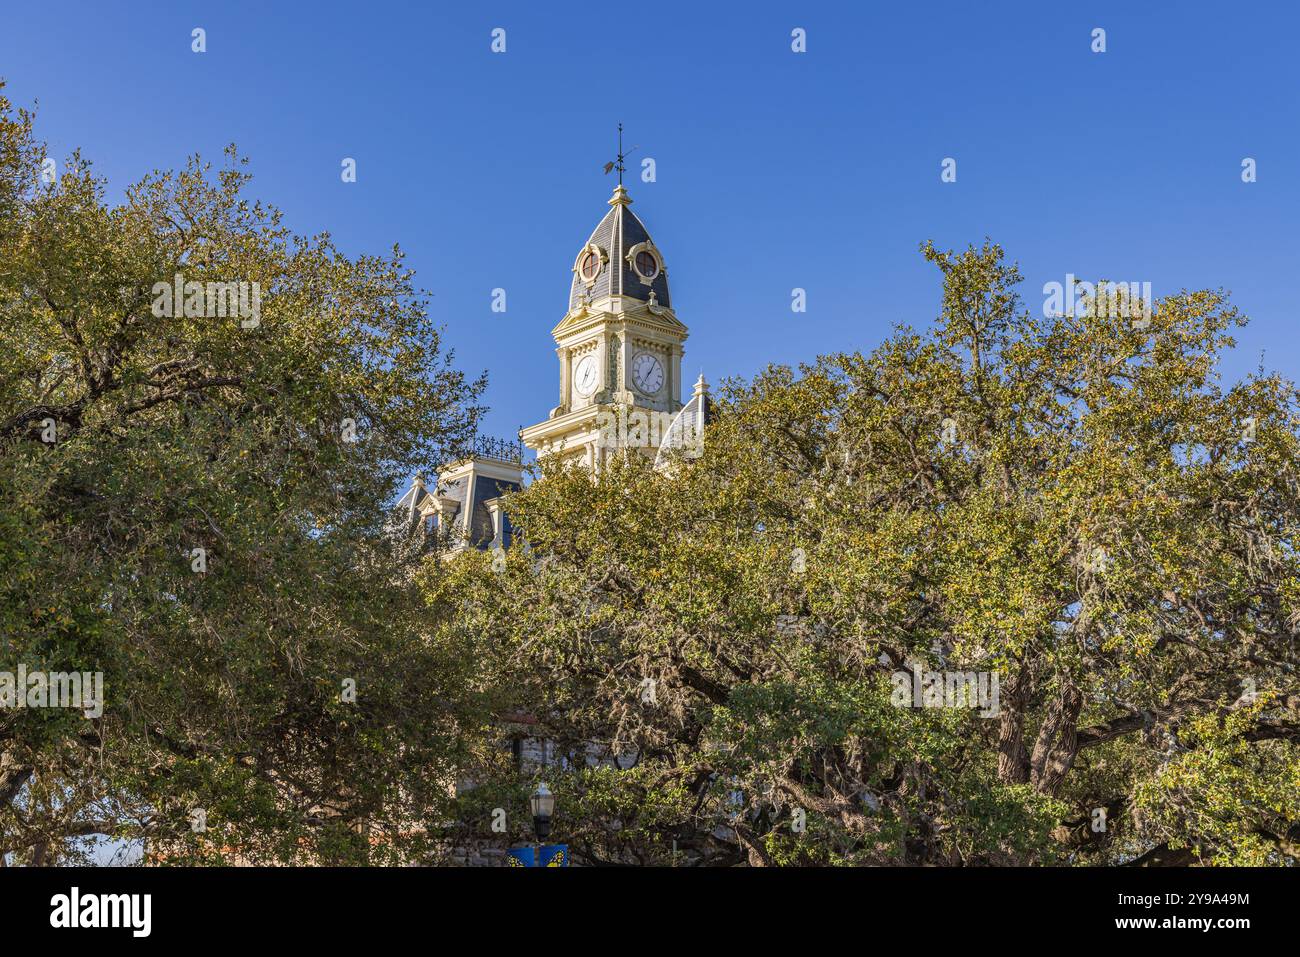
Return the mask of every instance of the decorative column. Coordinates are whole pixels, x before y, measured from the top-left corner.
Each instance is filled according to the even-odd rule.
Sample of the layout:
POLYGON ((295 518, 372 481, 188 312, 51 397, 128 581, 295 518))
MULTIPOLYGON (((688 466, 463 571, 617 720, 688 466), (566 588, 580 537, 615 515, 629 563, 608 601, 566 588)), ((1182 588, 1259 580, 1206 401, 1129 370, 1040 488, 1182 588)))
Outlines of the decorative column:
POLYGON ((668 366, 669 406, 669 411, 675 411, 682 406, 681 387, 681 365, 684 352, 683 347, 679 344, 673 344, 671 348, 668 366))
POLYGON ((571 361, 570 350, 566 347, 561 347, 556 350, 561 365, 560 384, 560 397, 556 414, 562 414, 567 408, 571 391, 571 361))

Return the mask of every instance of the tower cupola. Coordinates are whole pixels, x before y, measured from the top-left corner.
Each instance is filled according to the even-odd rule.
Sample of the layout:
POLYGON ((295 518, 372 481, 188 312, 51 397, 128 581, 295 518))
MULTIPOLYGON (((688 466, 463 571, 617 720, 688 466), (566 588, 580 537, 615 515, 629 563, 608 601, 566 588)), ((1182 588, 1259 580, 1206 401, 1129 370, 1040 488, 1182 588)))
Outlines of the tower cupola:
POLYGON ((582 304, 598 308, 604 301, 618 297, 625 297, 643 303, 654 301, 659 307, 671 307, 666 267, 663 256, 640 219, 630 208, 632 201, 626 189, 619 184, 608 202, 610 208, 578 251, 573 263, 569 305, 571 310, 582 304))

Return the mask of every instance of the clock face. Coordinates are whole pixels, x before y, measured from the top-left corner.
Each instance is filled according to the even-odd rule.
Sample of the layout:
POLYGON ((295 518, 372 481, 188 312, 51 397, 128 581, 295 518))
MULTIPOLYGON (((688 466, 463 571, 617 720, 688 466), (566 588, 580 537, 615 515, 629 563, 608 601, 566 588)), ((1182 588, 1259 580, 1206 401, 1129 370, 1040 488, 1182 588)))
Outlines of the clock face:
POLYGON ((580 360, 574 371, 574 388, 580 396, 589 396, 596 390, 598 375, 597 363, 595 356, 589 355, 580 360))
POLYGON ((661 363, 653 356, 647 353, 641 353, 634 358, 632 365, 632 374, 633 382, 640 391, 648 395, 654 395, 662 388, 664 380, 664 372, 661 363))

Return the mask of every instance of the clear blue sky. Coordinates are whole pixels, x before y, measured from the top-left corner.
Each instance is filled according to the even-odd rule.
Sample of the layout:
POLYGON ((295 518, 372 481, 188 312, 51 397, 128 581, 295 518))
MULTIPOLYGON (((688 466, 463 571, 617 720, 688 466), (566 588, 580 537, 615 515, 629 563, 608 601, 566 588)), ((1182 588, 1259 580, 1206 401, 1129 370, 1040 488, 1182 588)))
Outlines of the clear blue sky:
POLYGON ((232 140, 251 160, 254 194, 281 207, 297 232, 329 230, 349 253, 403 246, 464 369, 490 371, 488 431, 502 436, 542 419, 557 400, 557 366, 549 331, 563 315, 574 254, 602 214, 613 182, 599 167, 614 151, 617 121, 657 164, 657 183, 628 182, 637 210, 665 255, 677 313, 691 330, 684 367, 688 383, 702 368, 711 380, 839 350, 871 349, 899 319, 924 326, 938 309, 938 273, 916 253, 922 239, 957 247, 991 236, 1022 264, 1026 303, 1041 309, 1041 285, 1066 276, 1150 282, 1157 297, 1184 287, 1226 287, 1252 319, 1226 375, 1265 365, 1300 378, 1296 297, 1300 163, 1296 8, 1292 4, 1114 3, 440 3, 97 2, 9 4, 0 23, 0 72, 19 105, 39 104, 39 132, 59 157, 79 145, 115 190, 197 151, 216 160, 232 140), (790 313, 791 288, 807 289, 808 313, 790 313), (358 183, 340 182, 341 158, 357 159, 358 183), (958 160, 957 183, 940 183, 942 158, 958 160), (508 312, 490 312, 492 288, 507 289, 508 312), (790 51, 792 28, 806 28, 808 53, 790 51), (1242 184, 1240 162, 1257 159, 1258 183, 1242 184), (1090 52, 1092 28, 1106 28, 1107 53, 1090 52), (206 29, 208 53, 191 53, 192 28, 206 29), (507 30, 507 53, 489 51, 494 27, 507 30))

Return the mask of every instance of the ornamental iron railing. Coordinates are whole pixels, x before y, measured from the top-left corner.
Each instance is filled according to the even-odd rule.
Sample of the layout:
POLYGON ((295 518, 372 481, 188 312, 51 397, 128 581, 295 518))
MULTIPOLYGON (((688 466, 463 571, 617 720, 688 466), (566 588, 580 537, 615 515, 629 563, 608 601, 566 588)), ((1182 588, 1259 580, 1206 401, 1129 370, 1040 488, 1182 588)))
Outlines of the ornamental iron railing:
POLYGON ((478 436, 474 439, 471 451, 473 455, 522 465, 523 459, 523 444, 521 440, 513 441, 486 436, 478 436))

